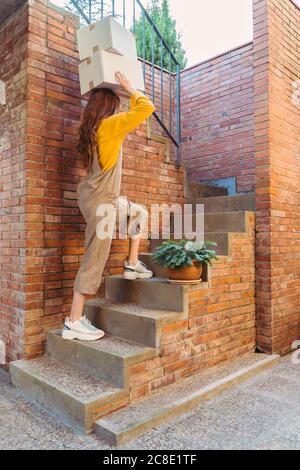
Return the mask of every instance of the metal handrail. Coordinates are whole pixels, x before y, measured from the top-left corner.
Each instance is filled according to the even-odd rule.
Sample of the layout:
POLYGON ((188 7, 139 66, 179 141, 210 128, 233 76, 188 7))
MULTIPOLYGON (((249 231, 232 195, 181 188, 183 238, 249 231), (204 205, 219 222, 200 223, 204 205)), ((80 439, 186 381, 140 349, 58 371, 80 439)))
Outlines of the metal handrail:
MULTIPOLYGON (((152 49, 151 74, 151 81, 150 86, 152 90, 152 99, 155 104, 155 68, 160 68, 160 110, 155 112, 154 116, 161 127, 174 144, 176 148, 176 167, 180 166, 181 119, 180 90, 180 76, 181 68, 176 58, 154 22, 140 0, 132 0, 132 28, 134 33, 137 19, 137 6, 141 12, 140 17, 143 23, 143 56, 139 58, 143 61, 144 80, 146 76, 146 64, 150 63, 146 59, 145 23, 147 21, 151 28, 152 33, 151 44, 152 49), (166 123, 163 97, 164 95, 164 75, 166 72, 163 66, 163 57, 169 57, 169 63, 170 67, 169 74, 169 116, 168 123, 166 123), (155 62, 154 51, 155 53, 155 36, 160 43, 160 66, 155 62), (175 96, 173 96, 173 81, 174 75, 176 76, 175 89, 175 96), (173 120, 173 103, 175 103, 175 123, 173 120), (172 67, 176 70, 175 75, 172 71, 172 67)), ((122 0, 121 14, 117 14, 116 4, 116 0, 87 0, 88 14, 84 12, 76 0, 70 0, 82 19, 88 24, 108 14, 115 17, 120 18, 124 26, 126 26, 126 5, 129 5, 129 0, 122 0), (92 6, 97 7, 97 12, 93 16, 92 6)))

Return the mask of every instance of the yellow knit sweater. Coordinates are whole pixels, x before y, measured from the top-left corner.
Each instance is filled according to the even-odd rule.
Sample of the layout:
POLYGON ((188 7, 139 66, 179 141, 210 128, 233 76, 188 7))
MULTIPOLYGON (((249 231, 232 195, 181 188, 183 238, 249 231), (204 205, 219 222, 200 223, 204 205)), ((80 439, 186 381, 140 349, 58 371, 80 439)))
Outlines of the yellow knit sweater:
POLYGON ((131 95, 130 102, 130 107, 129 111, 116 114, 104 119, 101 123, 96 134, 96 139, 99 158, 100 167, 106 172, 113 168, 116 164, 118 159, 121 145, 127 134, 135 129, 144 121, 151 116, 155 109, 152 101, 140 92, 136 91, 131 95))

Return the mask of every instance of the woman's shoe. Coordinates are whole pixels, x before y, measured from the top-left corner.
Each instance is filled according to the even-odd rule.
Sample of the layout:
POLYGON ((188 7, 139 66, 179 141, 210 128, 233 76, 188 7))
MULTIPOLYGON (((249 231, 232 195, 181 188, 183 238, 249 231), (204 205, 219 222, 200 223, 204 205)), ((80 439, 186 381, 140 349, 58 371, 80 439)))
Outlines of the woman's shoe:
POLYGON ((125 266, 124 270, 123 277, 128 280, 143 279, 147 279, 153 277, 153 272, 149 270, 145 264, 141 261, 137 261, 139 262, 134 266, 133 266, 127 261, 125 261, 125 266))
POLYGON ((79 320, 73 322, 68 318, 65 319, 64 327, 62 333, 62 337, 65 339, 71 339, 71 340, 75 339, 87 341, 93 341, 98 340, 106 334, 102 330, 98 329, 92 325, 90 321, 85 317, 84 317, 79 320))

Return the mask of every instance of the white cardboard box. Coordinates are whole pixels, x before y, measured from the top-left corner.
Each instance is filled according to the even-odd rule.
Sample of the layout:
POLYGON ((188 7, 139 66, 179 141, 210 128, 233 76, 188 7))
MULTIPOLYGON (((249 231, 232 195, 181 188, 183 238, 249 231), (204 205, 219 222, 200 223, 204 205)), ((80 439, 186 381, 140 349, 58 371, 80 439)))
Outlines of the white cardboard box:
POLYGON ((102 50, 100 50, 87 59, 86 59, 79 64, 79 71, 81 94, 83 95, 95 88, 107 87, 118 92, 122 91, 115 77, 115 72, 119 70, 124 73, 126 77, 131 83, 134 88, 143 92, 145 91, 145 87, 142 64, 139 60, 131 60, 126 57, 102 50))
POLYGON ((100 50, 105 50, 117 54, 125 56, 133 60, 137 60, 136 40, 134 35, 114 18, 110 16, 104 18, 81 29, 77 30, 77 35, 79 51, 79 55, 80 61, 92 56, 96 52, 100 50))

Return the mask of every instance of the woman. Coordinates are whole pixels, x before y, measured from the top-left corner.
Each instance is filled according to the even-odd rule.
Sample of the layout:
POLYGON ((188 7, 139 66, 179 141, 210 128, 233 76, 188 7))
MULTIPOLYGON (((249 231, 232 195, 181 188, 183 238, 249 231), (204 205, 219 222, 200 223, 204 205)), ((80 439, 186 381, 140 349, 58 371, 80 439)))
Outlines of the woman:
MULTIPOLYGON (((119 197, 120 193, 122 162, 122 143, 127 134, 135 129, 154 112, 155 108, 151 100, 139 92, 133 89, 130 83, 122 73, 117 72, 116 76, 124 92, 130 96, 130 108, 128 112, 120 112, 120 97, 109 89, 97 89, 93 90, 84 112, 79 134, 78 151, 89 174, 80 183, 78 187, 78 201, 80 209, 87 223, 85 234, 85 253, 74 284, 74 293, 70 318, 66 318, 62 335, 65 339, 97 340, 104 336, 104 332, 94 327, 82 314, 85 300, 87 294, 95 294, 100 286, 103 270, 105 266, 111 245, 112 236, 100 237, 99 232, 100 211, 104 204, 113 209, 108 212, 118 212, 118 208, 126 209, 126 216, 132 216, 132 210, 138 209, 145 217, 145 210, 138 206, 119 197)), ((140 232, 130 239, 128 260, 126 262, 123 276, 127 279, 150 278, 153 274, 144 264, 138 260, 138 252, 142 231, 141 225, 140 232)))

